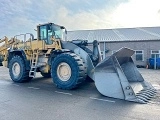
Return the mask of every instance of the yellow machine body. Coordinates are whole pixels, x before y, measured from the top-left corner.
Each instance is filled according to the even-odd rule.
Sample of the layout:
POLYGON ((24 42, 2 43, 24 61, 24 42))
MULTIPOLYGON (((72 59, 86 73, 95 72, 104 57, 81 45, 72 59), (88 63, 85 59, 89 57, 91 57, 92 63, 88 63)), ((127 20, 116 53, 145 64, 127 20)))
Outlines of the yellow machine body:
POLYGON ((34 39, 33 35, 28 33, 15 36, 9 40, 7 37, 0 39, 0 64, 2 61, 3 67, 8 67, 11 79, 15 82, 24 82, 29 81, 34 78, 37 72, 41 72, 42 76, 47 77, 52 77, 53 81, 59 89, 72 89, 76 87, 85 80, 88 75, 92 80, 93 80, 98 91, 102 94, 106 96, 131 101, 142 103, 146 103, 157 93, 153 86, 145 81, 139 72, 134 63, 131 57, 134 53, 134 51, 127 48, 123 48, 118 51, 109 57, 102 61, 101 57, 101 53, 98 41, 94 40, 92 44, 93 48, 93 51, 87 48, 88 41, 84 40, 78 40, 66 41, 65 36, 67 32, 63 26, 56 25, 53 23, 46 23, 48 24, 37 25, 37 39, 34 39))

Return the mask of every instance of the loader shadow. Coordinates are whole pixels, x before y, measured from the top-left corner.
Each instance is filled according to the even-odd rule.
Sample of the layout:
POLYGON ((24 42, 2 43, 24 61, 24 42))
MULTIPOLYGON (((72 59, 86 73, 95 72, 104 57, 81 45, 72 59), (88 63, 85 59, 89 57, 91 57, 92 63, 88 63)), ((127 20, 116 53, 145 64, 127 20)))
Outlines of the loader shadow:
POLYGON ((52 79, 53 78, 48 78, 40 77, 35 77, 37 78, 33 78, 30 82, 35 83, 39 83, 49 81, 47 82, 51 81, 49 82, 53 82, 52 79))
MULTIPOLYGON (((53 85, 54 83, 52 78, 44 78, 43 76, 39 76, 34 78, 28 83, 42 83, 49 84, 53 85)), ((74 90, 83 89, 83 88, 85 89, 88 88, 86 89, 90 88, 92 88, 90 87, 94 85, 91 85, 95 83, 92 81, 86 81, 88 80, 85 81, 78 85, 79 86, 73 89, 74 90)))
POLYGON ((79 85, 75 88, 71 90, 64 90, 57 88, 52 79, 53 78, 45 78, 42 76, 38 75, 38 77, 33 78, 31 81, 22 83, 18 83, 12 82, 12 84, 17 84, 21 86, 32 86, 41 88, 46 89, 50 89, 54 88, 53 89, 65 92, 81 91, 82 89, 83 93, 85 89, 85 91, 89 90, 94 91, 94 88, 96 91, 95 85, 94 87, 94 82, 91 82, 85 81, 81 84, 79 85))
POLYGON ((20 86, 25 86, 23 87, 32 86, 36 87, 39 86, 37 87, 45 86, 46 84, 46 86, 50 85, 53 86, 53 83, 51 78, 45 78, 41 76, 40 77, 36 77, 31 80, 28 82, 23 82, 21 83, 13 82, 10 78, 10 81, 12 81, 12 84, 16 84, 20 86))

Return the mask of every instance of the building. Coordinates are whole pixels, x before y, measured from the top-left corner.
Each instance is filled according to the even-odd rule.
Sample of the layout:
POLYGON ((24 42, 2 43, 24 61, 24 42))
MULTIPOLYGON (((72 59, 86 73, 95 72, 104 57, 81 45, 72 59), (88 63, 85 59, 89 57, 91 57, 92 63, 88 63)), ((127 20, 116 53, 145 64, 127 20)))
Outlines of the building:
POLYGON ((97 40, 100 42, 100 46, 102 53, 103 58, 112 54, 119 49, 123 47, 127 47, 132 49, 135 50, 135 54, 132 57, 136 65, 146 67, 148 63, 148 59, 152 57, 152 58, 156 56, 158 59, 160 56, 160 27, 143 27, 139 28, 127 28, 111 29, 107 29, 89 30, 85 30, 69 31, 68 34, 68 40, 73 40, 80 39, 87 40, 90 42, 94 41, 92 40, 97 40))

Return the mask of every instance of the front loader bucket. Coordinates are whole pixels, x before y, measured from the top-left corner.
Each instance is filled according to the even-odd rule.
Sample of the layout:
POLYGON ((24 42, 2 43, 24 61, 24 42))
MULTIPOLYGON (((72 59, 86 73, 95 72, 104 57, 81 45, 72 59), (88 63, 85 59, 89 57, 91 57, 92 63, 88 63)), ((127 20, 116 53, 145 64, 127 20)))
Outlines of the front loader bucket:
POLYGON ((142 76, 139 72, 134 63, 131 57, 134 53, 134 51, 130 49, 126 48, 123 48, 121 49, 109 57, 105 59, 100 63, 96 66, 95 71, 94 78, 95 84, 99 92, 105 96, 122 99, 129 101, 132 101, 142 103, 147 103, 156 93, 156 91, 152 85, 144 80, 142 76))

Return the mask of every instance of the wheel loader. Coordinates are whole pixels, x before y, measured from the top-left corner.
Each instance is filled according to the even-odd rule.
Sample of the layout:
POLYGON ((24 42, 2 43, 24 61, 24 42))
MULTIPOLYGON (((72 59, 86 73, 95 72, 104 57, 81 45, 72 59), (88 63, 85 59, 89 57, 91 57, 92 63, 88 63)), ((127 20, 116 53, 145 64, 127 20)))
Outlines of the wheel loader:
POLYGON ((14 36, 12 39, 8 40, 7 36, 0 40, 0 52, 3 66, 9 68, 9 73, 12 80, 20 83, 29 81, 36 76, 36 72, 40 72, 44 77, 52 77, 53 81, 58 88, 63 89, 73 89, 77 87, 86 80, 86 77, 88 77, 94 81, 97 89, 102 95, 115 98, 141 103, 147 103, 156 93, 156 91, 152 85, 144 80, 142 76, 137 69, 131 57, 134 53, 134 51, 128 48, 122 48, 115 53, 108 57, 103 60, 101 58, 100 49, 98 41, 94 39, 93 43, 90 43, 86 40, 73 40, 67 41, 67 31, 64 26, 60 26, 53 23, 45 23, 37 26, 37 38, 35 39, 33 35, 29 33, 14 36), (93 51, 88 48, 89 44, 93 46, 93 51), (21 38, 18 37, 23 36, 23 39, 21 38), (27 40, 27 36, 29 36, 27 40))

